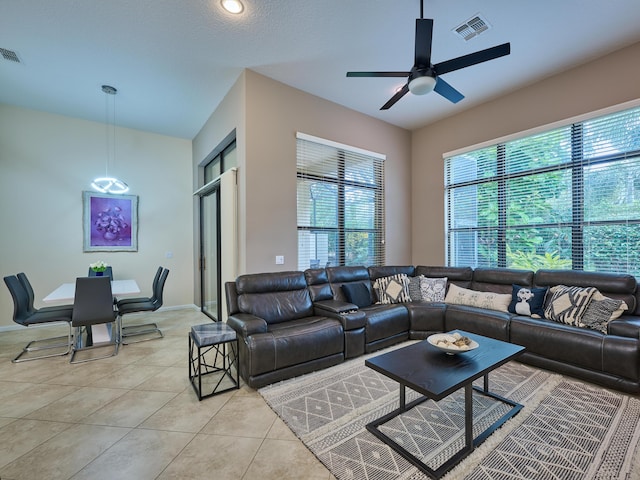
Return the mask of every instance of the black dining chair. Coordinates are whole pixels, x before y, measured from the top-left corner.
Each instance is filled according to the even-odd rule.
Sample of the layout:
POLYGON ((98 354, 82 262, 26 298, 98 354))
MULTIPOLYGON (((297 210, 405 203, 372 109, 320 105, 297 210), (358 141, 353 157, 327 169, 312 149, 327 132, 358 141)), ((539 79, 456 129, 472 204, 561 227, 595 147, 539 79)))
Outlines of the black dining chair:
POLYGON ((79 363, 106 358, 117 355, 120 341, 119 317, 114 308, 110 277, 104 276, 102 277, 80 277, 76 279, 76 285, 71 325, 75 330, 72 352, 70 363, 79 363), (111 329, 109 342, 96 343, 92 330, 93 326, 107 324, 111 329), (76 360, 76 354, 81 351, 94 349, 113 346, 113 351, 107 355, 90 357, 82 360, 76 360), (86 335, 86 340, 82 333, 83 327, 86 335))
POLYGON ((30 295, 24 287, 16 275, 4 277, 4 281, 10 291, 14 304, 14 309, 13 318, 14 322, 25 327, 66 322, 69 328, 65 343, 61 340, 66 338, 62 336, 39 340, 30 341, 23 349, 21 353, 14 358, 12 362, 16 363, 33 360, 65 355, 71 351, 72 347, 72 329, 71 325, 72 315, 72 310, 68 309, 52 310, 34 309, 30 300, 30 295), (61 352, 31 356, 27 355, 23 359, 23 355, 33 352, 48 350, 65 347, 65 350, 61 352))
POLYGON ((72 304, 58 305, 54 306, 42 307, 38 309, 35 308, 34 305, 35 296, 33 288, 28 278, 25 273, 22 272, 17 274, 17 277, 28 296, 28 311, 31 312, 42 312, 40 313, 48 312, 64 310, 71 313, 73 306, 72 304))
POLYGON ((105 271, 101 273, 103 274, 101 275, 97 275, 98 272, 94 271, 93 269, 89 268, 88 273, 88 277, 105 276, 113 280, 113 275, 112 268, 111 266, 107 266, 105 271))
MULTIPOLYGON (((153 293, 151 297, 141 297, 134 299, 124 299, 117 302, 118 315, 122 318, 125 314, 148 312, 152 312, 157 310, 163 305, 163 292, 169 270, 159 267, 153 282, 153 293)), ((122 341, 124 345, 149 340, 163 338, 164 335, 156 323, 148 323, 125 326, 122 327, 122 341), (135 337, 144 337, 137 340, 128 340, 128 338, 135 337)))
POLYGON ((120 305, 135 303, 140 303, 152 301, 155 301, 155 293, 162 273, 164 269, 162 266, 159 266, 154 277, 152 284, 152 297, 124 297, 116 301, 120 305))

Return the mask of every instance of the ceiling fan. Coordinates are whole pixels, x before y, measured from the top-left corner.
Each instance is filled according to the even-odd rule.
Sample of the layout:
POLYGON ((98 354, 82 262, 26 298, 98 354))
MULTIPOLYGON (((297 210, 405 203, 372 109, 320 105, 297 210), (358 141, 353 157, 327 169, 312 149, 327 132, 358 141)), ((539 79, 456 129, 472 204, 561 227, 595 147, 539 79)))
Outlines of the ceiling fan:
POLYGON ((416 20, 415 51, 415 60, 411 71, 379 72, 347 72, 347 77, 407 77, 407 83, 402 87, 380 109, 387 110, 403 97, 409 91, 417 96, 429 93, 434 90, 454 104, 465 98, 462 94, 446 82, 440 76, 447 73, 491 60, 510 54, 510 43, 507 43, 435 64, 431 64, 431 56, 433 25, 433 19, 423 19, 423 0, 421 0, 420 18, 416 20))

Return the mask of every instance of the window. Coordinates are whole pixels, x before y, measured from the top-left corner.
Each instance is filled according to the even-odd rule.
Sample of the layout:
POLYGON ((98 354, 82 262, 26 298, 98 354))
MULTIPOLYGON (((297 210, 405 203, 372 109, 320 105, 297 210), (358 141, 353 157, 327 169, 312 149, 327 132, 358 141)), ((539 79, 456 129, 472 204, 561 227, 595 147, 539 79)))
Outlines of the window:
POLYGON ((236 143, 235 140, 228 144, 225 148, 212 158, 204 167, 204 185, 216 179, 224 172, 237 166, 237 160, 236 143))
POLYGON ((384 156, 298 133, 297 138, 297 200, 298 266, 300 270, 320 267, 342 265, 384 265, 384 156))
POLYGON ((445 157, 445 214, 448 264, 452 266, 503 267, 533 269, 552 268, 627 273, 640 276, 640 107, 571 124, 533 135, 445 157))

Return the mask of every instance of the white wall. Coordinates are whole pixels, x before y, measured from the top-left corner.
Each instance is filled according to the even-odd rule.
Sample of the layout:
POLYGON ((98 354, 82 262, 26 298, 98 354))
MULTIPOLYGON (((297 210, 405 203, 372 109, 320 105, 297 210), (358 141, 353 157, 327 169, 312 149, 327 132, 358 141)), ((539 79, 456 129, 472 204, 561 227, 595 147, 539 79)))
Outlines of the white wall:
MULTIPOLYGON (((138 252, 101 252, 83 253, 82 190, 90 190, 90 182, 95 176, 104 174, 106 155, 106 130, 103 124, 8 106, 0 104, 0 273, 3 277, 23 271, 31 279, 36 295, 36 306, 44 306, 40 299, 63 282, 74 282, 76 277, 86 275, 89 263, 102 259, 112 265, 115 278, 135 278, 144 294, 150 294, 151 281, 159 264, 171 270, 165 288, 165 306, 193 304, 193 236, 191 186, 191 141, 122 128, 117 128, 115 164, 110 165, 109 172, 125 180, 131 188, 130 194, 139 195, 138 252), (174 257, 168 260, 164 254, 170 250, 174 257)), ((0 288, 0 328, 12 325, 13 302, 5 285, 0 288)))

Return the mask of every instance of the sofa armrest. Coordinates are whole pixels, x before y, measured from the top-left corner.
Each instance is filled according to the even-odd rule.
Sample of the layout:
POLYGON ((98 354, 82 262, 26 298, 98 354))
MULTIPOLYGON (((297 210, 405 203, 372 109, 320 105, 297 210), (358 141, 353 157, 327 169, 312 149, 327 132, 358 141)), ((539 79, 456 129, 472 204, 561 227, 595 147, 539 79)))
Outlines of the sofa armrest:
POLYGON ((316 315, 324 316, 336 319, 340 321, 344 331, 350 331, 364 327, 366 323, 366 313, 357 309, 359 308, 354 304, 335 300, 325 300, 325 301, 314 302, 314 311, 316 315))
POLYGON ((344 314, 358 310, 358 306, 354 304, 342 301, 336 300, 330 299, 332 300, 326 300, 314 302, 314 307, 316 315, 340 314, 344 314))
POLYGON ((246 338, 253 334, 267 332, 267 323, 264 319, 248 313, 237 313, 228 317, 227 324, 237 332, 239 336, 246 338))

